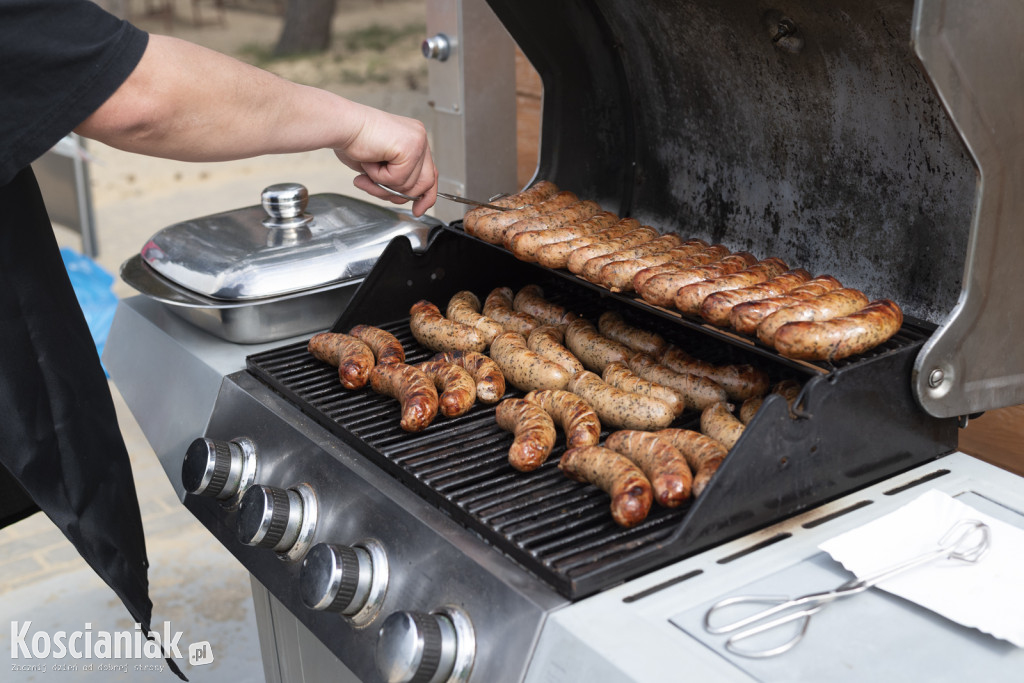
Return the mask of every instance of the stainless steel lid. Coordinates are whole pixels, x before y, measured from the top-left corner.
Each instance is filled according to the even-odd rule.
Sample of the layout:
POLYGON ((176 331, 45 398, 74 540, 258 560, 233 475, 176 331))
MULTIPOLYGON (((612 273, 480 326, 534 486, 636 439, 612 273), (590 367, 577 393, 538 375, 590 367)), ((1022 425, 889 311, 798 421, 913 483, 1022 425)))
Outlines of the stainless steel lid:
POLYGON ((432 218, 415 219, 411 215, 338 194, 309 195, 305 187, 296 183, 284 183, 265 188, 260 205, 173 224, 159 231, 141 250, 142 259, 163 277, 197 294, 226 301, 248 300, 280 296, 365 276, 390 240, 404 234, 416 249, 425 247, 431 228, 441 224, 432 218))

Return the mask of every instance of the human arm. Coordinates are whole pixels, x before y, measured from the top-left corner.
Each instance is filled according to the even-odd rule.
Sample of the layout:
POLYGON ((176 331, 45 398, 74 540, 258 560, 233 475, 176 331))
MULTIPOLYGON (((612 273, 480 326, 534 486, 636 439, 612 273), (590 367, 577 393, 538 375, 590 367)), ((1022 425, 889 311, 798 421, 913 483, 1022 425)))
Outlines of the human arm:
POLYGON ((432 161, 424 127, 420 122, 365 106, 320 89, 297 84, 214 51, 171 37, 152 35, 141 60, 123 85, 75 130, 81 135, 127 151, 183 161, 220 161, 277 153, 290 153, 331 148, 343 163, 362 174, 353 181, 357 187, 379 198, 402 202, 372 183, 377 181, 406 194, 421 197, 412 207, 418 216, 435 203, 437 172, 432 161))

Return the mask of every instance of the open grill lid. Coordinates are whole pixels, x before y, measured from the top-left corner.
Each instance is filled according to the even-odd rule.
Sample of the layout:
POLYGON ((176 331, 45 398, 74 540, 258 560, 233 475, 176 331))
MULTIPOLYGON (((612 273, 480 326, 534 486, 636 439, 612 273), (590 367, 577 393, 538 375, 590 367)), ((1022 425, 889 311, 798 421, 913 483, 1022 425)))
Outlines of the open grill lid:
POLYGON ((886 2, 793 0, 781 5, 740 0, 653 0, 546 3, 535 0, 487 0, 542 78, 545 89, 539 176, 649 224, 767 256, 778 256, 815 273, 829 273, 874 298, 893 298, 909 315, 942 325, 918 357, 912 379, 916 398, 931 415, 949 417, 1024 402, 1024 319, 1016 297, 1000 296, 996 290, 1021 281, 1017 261, 1024 252, 1024 232, 1010 223, 1024 211, 1024 197, 1014 193, 1024 179, 1024 97, 1017 42, 1024 27, 1024 10, 1013 3, 886 2))

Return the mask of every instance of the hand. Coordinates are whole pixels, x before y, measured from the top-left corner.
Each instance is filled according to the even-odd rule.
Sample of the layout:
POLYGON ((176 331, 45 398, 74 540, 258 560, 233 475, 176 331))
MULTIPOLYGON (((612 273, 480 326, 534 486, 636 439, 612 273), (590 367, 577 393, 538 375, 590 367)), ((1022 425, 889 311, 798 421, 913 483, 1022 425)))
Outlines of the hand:
POLYGON ((412 205, 413 215, 420 216, 435 203, 438 174, 432 160, 425 127, 417 120, 391 114, 366 107, 363 124, 353 138, 342 148, 333 150, 341 162, 361 173, 353 182, 356 187, 378 198, 400 204, 407 202, 374 185, 378 182, 400 192, 419 198, 412 205))

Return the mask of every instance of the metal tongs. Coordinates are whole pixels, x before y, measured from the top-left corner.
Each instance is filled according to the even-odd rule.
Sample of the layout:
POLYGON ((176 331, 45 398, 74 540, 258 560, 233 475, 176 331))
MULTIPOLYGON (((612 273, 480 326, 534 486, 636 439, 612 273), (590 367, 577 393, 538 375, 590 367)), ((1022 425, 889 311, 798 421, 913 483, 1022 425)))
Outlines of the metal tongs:
POLYGON ((833 601, 861 593, 871 587, 896 575, 936 560, 950 559, 968 563, 976 563, 987 553, 990 547, 990 528, 981 521, 967 519, 959 522, 949 529, 938 542, 938 548, 913 557, 864 579, 853 579, 832 590, 809 594, 795 598, 749 595, 730 597, 716 603, 705 613, 704 630, 713 635, 734 633, 725 643, 725 648, 734 654, 750 658, 769 658, 783 653, 793 648, 806 634, 811 617, 833 601), (778 646, 759 650, 737 647, 738 642, 800 620, 797 631, 791 639, 778 646), (767 608, 733 622, 716 626, 712 626, 713 615, 723 609, 746 603, 772 605, 767 608))
MULTIPOLYGON (((454 202, 503 211, 509 211, 520 207, 506 207, 470 199, 456 195, 438 191, 437 196, 454 202)), ((414 197, 395 190, 380 183, 375 183, 377 186, 391 194, 405 199, 411 201, 416 201, 420 197, 414 197)), ((507 196, 506 194, 499 194, 490 198, 488 201, 494 201, 502 197, 507 196)))

